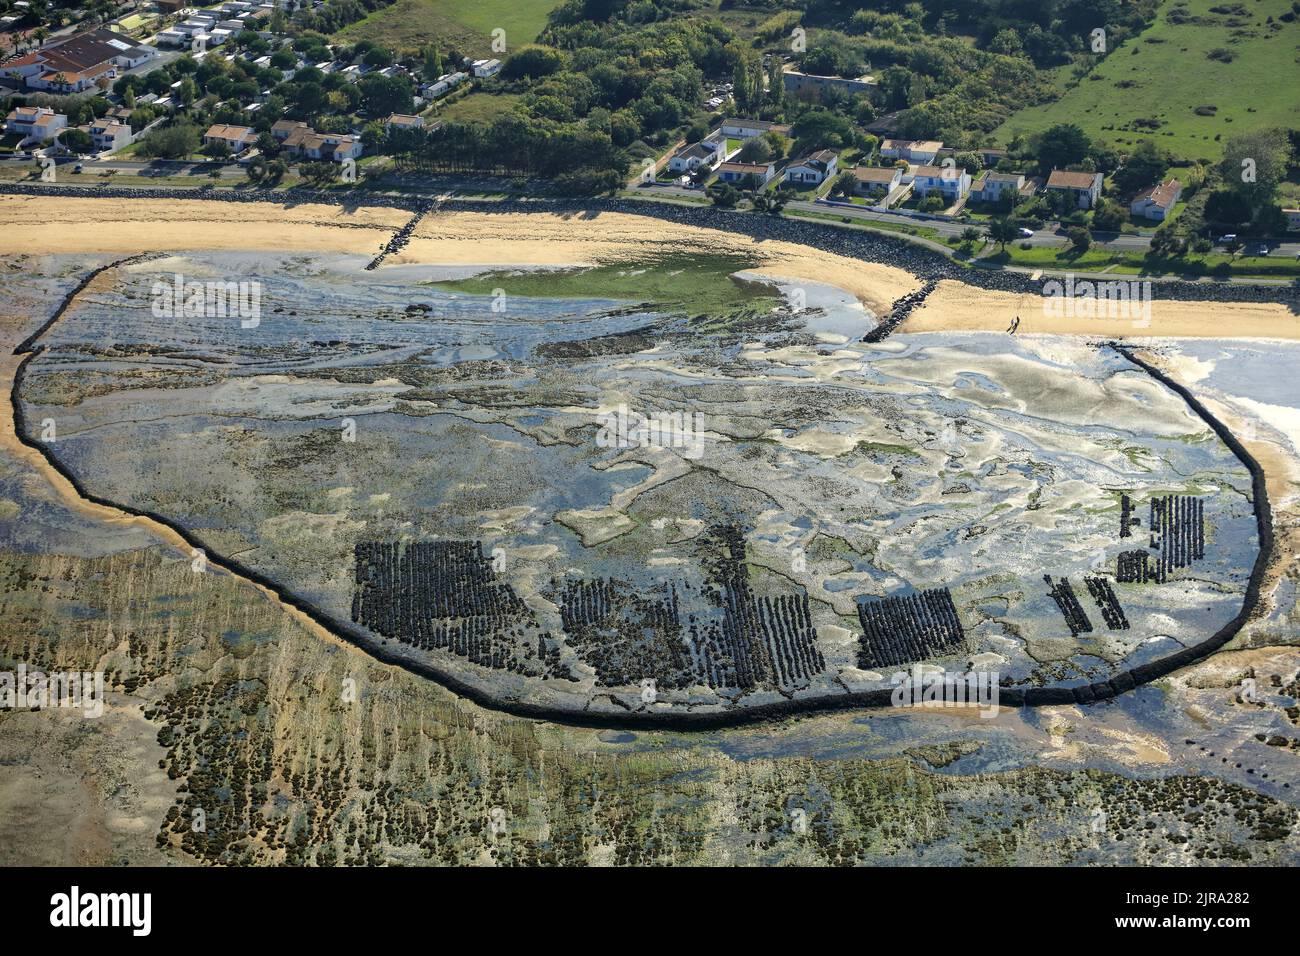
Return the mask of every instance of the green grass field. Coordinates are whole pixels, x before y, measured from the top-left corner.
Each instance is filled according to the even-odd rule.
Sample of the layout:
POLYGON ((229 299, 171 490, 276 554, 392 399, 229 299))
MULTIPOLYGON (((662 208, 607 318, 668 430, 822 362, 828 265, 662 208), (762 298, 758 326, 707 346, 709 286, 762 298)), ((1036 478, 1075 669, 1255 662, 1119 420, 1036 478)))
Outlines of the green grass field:
POLYGON ((495 28, 504 29, 507 49, 512 50, 534 40, 545 26, 548 14, 559 4, 559 0, 421 0, 397 0, 397 2, 340 31, 339 38, 349 41, 368 39, 399 50, 415 50, 436 36, 456 43, 468 53, 485 54, 490 52, 491 34, 495 28))
POLYGON ((1003 145, 1018 133, 1031 133, 1065 121, 1077 124, 1091 135, 1125 147, 1149 138, 1183 158, 1217 160, 1222 156, 1222 141, 1237 133, 1262 127, 1294 125, 1300 110, 1300 87, 1297 83, 1300 21, 1285 23, 1277 19, 1291 9, 1291 0, 1164 0, 1154 26, 1111 53, 1093 71, 1054 103, 1027 108, 1011 116, 993 135, 1003 145), (1153 120, 1159 123, 1152 129, 1136 124, 1153 120), (1275 30, 1266 21, 1273 17, 1275 30))
POLYGON ((1032 247, 1026 250, 1013 243, 1002 253, 993 245, 994 252, 980 261, 987 263, 1062 271, 1104 271, 1109 274, 1142 275, 1210 275, 1215 267, 1227 268, 1227 274, 1236 277, 1286 279, 1300 277, 1300 262, 1282 257, 1234 256, 1218 253, 1202 255, 1190 255, 1181 259, 1154 259, 1132 252, 1122 252, 1095 247, 1080 255, 1067 248, 1057 247, 1032 247))
POLYGON ((673 254, 639 261, 577 269, 491 272, 461 280, 436 283, 441 289, 486 295, 499 286, 515 295, 547 298, 595 297, 655 303, 661 306, 696 314, 708 312, 724 313, 741 305, 751 306, 776 300, 773 290, 765 286, 739 283, 731 279, 732 273, 754 268, 756 262, 745 257, 725 254, 688 256, 673 254))
POLYGON ((520 95, 507 93, 497 94, 475 92, 454 100, 444 106, 436 106, 429 115, 431 119, 437 119, 446 122, 487 122, 508 111, 521 99, 520 95))

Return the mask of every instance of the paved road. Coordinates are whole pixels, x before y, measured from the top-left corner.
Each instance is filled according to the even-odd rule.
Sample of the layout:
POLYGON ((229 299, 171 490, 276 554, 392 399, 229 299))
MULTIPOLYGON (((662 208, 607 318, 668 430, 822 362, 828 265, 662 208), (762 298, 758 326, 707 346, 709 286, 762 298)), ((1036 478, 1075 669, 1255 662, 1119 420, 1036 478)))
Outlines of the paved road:
MULTIPOLYGON (((840 216, 857 220, 876 221, 894 224, 908 224, 933 230, 943 239, 959 236, 967 228, 973 225, 980 229, 980 224, 973 222, 951 222, 940 220, 918 220, 896 214, 878 212, 866 207, 833 206, 798 200, 788 202, 787 207, 795 210, 840 216)), ((1144 254, 1150 249, 1150 235, 1115 233, 1094 234, 1094 245, 1116 251, 1128 251, 1144 254)), ((1039 247, 1064 246, 1069 242, 1060 223, 1048 223, 1045 227, 1017 241, 1039 247)), ((663 195, 698 200, 704 196, 703 190, 672 186, 652 185, 639 188, 648 195, 663 195)), ((1300 242, 1279 242, 1268 240, 1268 256, 1294 258, 1300 254, 1300 242)), ((1245 252, 1256 255, 1261 241, 1248 242, 1245 252)), ((1216 246, 1216 252, 1227 252, 1226 247, 1216 246)))

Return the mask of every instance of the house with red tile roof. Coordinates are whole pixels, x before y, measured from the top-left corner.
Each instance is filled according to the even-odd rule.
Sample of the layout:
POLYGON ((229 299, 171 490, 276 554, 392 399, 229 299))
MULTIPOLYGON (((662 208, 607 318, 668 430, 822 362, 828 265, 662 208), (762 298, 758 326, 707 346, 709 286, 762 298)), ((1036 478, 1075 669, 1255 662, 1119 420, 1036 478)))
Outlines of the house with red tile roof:
POLYGON ((1163 221, 1181 196, 1181 183, 1176 179, 1171 179, 1143 190, 1136 195, 1130 204, 1130 211, 1133 216, 1155 221, 1163 221))
POLYGON ((1079 172, 1053 169, 1050 174, 1046 186, 1048 192, 1068 195, 1076 207, 1082 209, 1094 208, 1100 197, 1103 179, 1103 174, 1094 172, 1079 172))

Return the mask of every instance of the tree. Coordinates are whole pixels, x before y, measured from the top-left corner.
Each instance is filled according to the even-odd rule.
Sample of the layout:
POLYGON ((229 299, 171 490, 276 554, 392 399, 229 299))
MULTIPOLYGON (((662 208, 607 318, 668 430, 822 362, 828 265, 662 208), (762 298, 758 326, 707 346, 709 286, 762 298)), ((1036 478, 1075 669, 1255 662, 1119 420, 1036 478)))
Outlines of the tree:
POLYGON ((767 75, 768 97, 770 102, 778 107, 784 102, 784 76, 783 61, 778 56, 771 56, 768 63, 767 75))
POLYGON ((1176 257, 1184 255, 1187 250, 1186 241, 1175 233, 1172 228, 1166 225, 1158 229, 1152 237, 1150 246, 1151 254, 1160 257, 1176 257))
POLYGON ((1117 203, 1102 199, 1093 211, 1092 225, 1094 229, 1109 232, 1118 232, 1122 229, 1127 217, 1125 209, 1117 203))
POLYGON ((740 200, 740 192, 729 184, 721 183, 710 187, 708 194, 713 203, 720 208, 729 209, 735 207, 740 200))
POLYGON ((1074 124, 1059 124, 1044 131, 1038 138, 1035 153, 1041 172, 1048 173, 1053 169, 1062 169, 1081 162, 1088 155, 1091 144, 1091 140, 1081 128, 1074 124))
POLYGON ((737 159, 741 162, 750 163, 767 163, 771 158, 772 151, 769 143, 760 136, 747 139, 740 149, 737 159))
POLYGON ((198 149, 200 138, 197 128, 188 124, 178 124, 155 130, 145 137, 140 150, 146 155, 157 158, 176 159, 191 155, 198 149))
POLYGON ((395 58, 393 52, 383 47, 375 46, 366 52, 363 57, 363 63, 368 66, 377 69, 383 69, 393 65, 395 58))
POLYGON ((1219 167, 1225 187, 1236 194, 1255 212, 1271 204, 1280 183, 1285 177, 1291 158, 1291 144, 1284 130, 1274 128, 1255 131, 1230 138, 1225 145, 1224 158, 1219 167))
POLYGON ((979 153, 970 151, 958 152, 954 157, 954 161, 956 165, 973 176, 983 170, 984 166, 983 159, 979 153))
POLYGON ((203 145, 202 152, 206 155, 215 159, 225 159, 229 157, 231 153, 230 147, 226 143, 217 141, 203 145))
POLYGON ((368 74, 358 83, 364 108, 374 117, 386 116, 395 113, 411 113, 414 107, 412 83, 404 76, 384 76, 380 74, 368 74))
POLYGON ((822 109, 812 109, 800 116, 793 125, 792 130, 800 151, 816 149, 842 149, 852 144, 854 140, 854 132, 851 122, 846 118, 822 109))
POLYGON ((908 106, 908 94, 912 86, 912 72, 905 67, 896 64, 888 67, 881 72, 879 79, 880 88, 885 101, 885 106, 889 109, 897 109, 908 106))
POLYGON ((527 78, 540 79, 559 72, 564 67, 564 59, 559 50, 543 46, 525 47, 510 55, 503 64, 501 70, 502 77, 509 80, 516 80, 527 78))
POLYGON ((435 43, 426 46, 423 53, 422 74, 426 80, 433 81, 445 74, 444 63, 441 51, 435 43))
POLYGON ((1163 175, 1171 160, 1169 153, 1159 147, 1152 140, 1142 140, 1111 178, 1120 195, 1129 196, 1158 182, 1163 175))
POLYGON ((960 240, 961 244, 969 249, 982 239, 983 234, 978 228, 971 226, 965 227, 960 235, 960 240))
POLYGON ((1088 230, 1081 226, 1070 226, 1065 231, 1066 236, 1070 243, 1071 249, 1076 252, 1081 254, 1085 252, 1090 248, 1091 242, 1091 236, 1088 230))
POLYGON ((308 162, 300 164, 299 169, 300 175, 305 179, 317 185, 336 180, 339 174, 339 168, 335 163, 326 161, 308 162))
POLYGON ((847 196, 852 196, 856 190, 857 180, 853 171, 844 171, 837 176, 834 181, 831 188, 831 193, 836 195, 847 196))
POLYGON ((1253 211, 1247 196, 1236 189, 1226 188, 1216 190, 1207 197, 1204 210, 1204 217, 1207 221, 1224 225, 1235 226, 1250 221, 1253 211))
POLYGON ((93 140, 89 133, 79 129, 65 129, 59 136, 58 143, 72 153, 83 154, 90 153, 93 149, 93 140))
POLYGON ((999 243, 1000 251, 1004 251, 1007 244, 1014 241, 1019 235, 1018 227, 1007 217, 991 220, 988 229, 988 235, 991 240, 999 243))

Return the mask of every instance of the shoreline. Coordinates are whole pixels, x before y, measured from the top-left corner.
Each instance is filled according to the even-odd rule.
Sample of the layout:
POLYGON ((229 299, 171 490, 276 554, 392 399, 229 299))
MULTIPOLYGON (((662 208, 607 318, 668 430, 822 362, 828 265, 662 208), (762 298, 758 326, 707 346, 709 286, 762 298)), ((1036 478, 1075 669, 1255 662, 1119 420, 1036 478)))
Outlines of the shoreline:
POLYGON ((139 190, 105 188, 92 195, 76 187, 2 186, 0 255, 71 253, 131 255, 149 252, 260 250, 349 253, 391 265, 420 263, 584 266, 643 258, 663 248, 751 256, 756 270, 775 279, 832 284, 854 295, 870 312, 883 317, 897 301, 933 281, 937 287, 905 317, 898 332, 981 331, 1005 333, 1018 315, 1024 332, 1088 336, 1103 339, 1182 337, 1300 339, 1300 285, 1271 286, 1158 279, 1151 281, 1151 321, 1139 327, 1132 320, 1048 316, 1041 293, 1046 279, 1015 272, 987 272, 962 266, 943 254, 888 235, 799 220, 630 200, 546 201, 413 200, 401 197, 344 197, 323 193, 229 195, 177 190, 167 197, 139 190))

